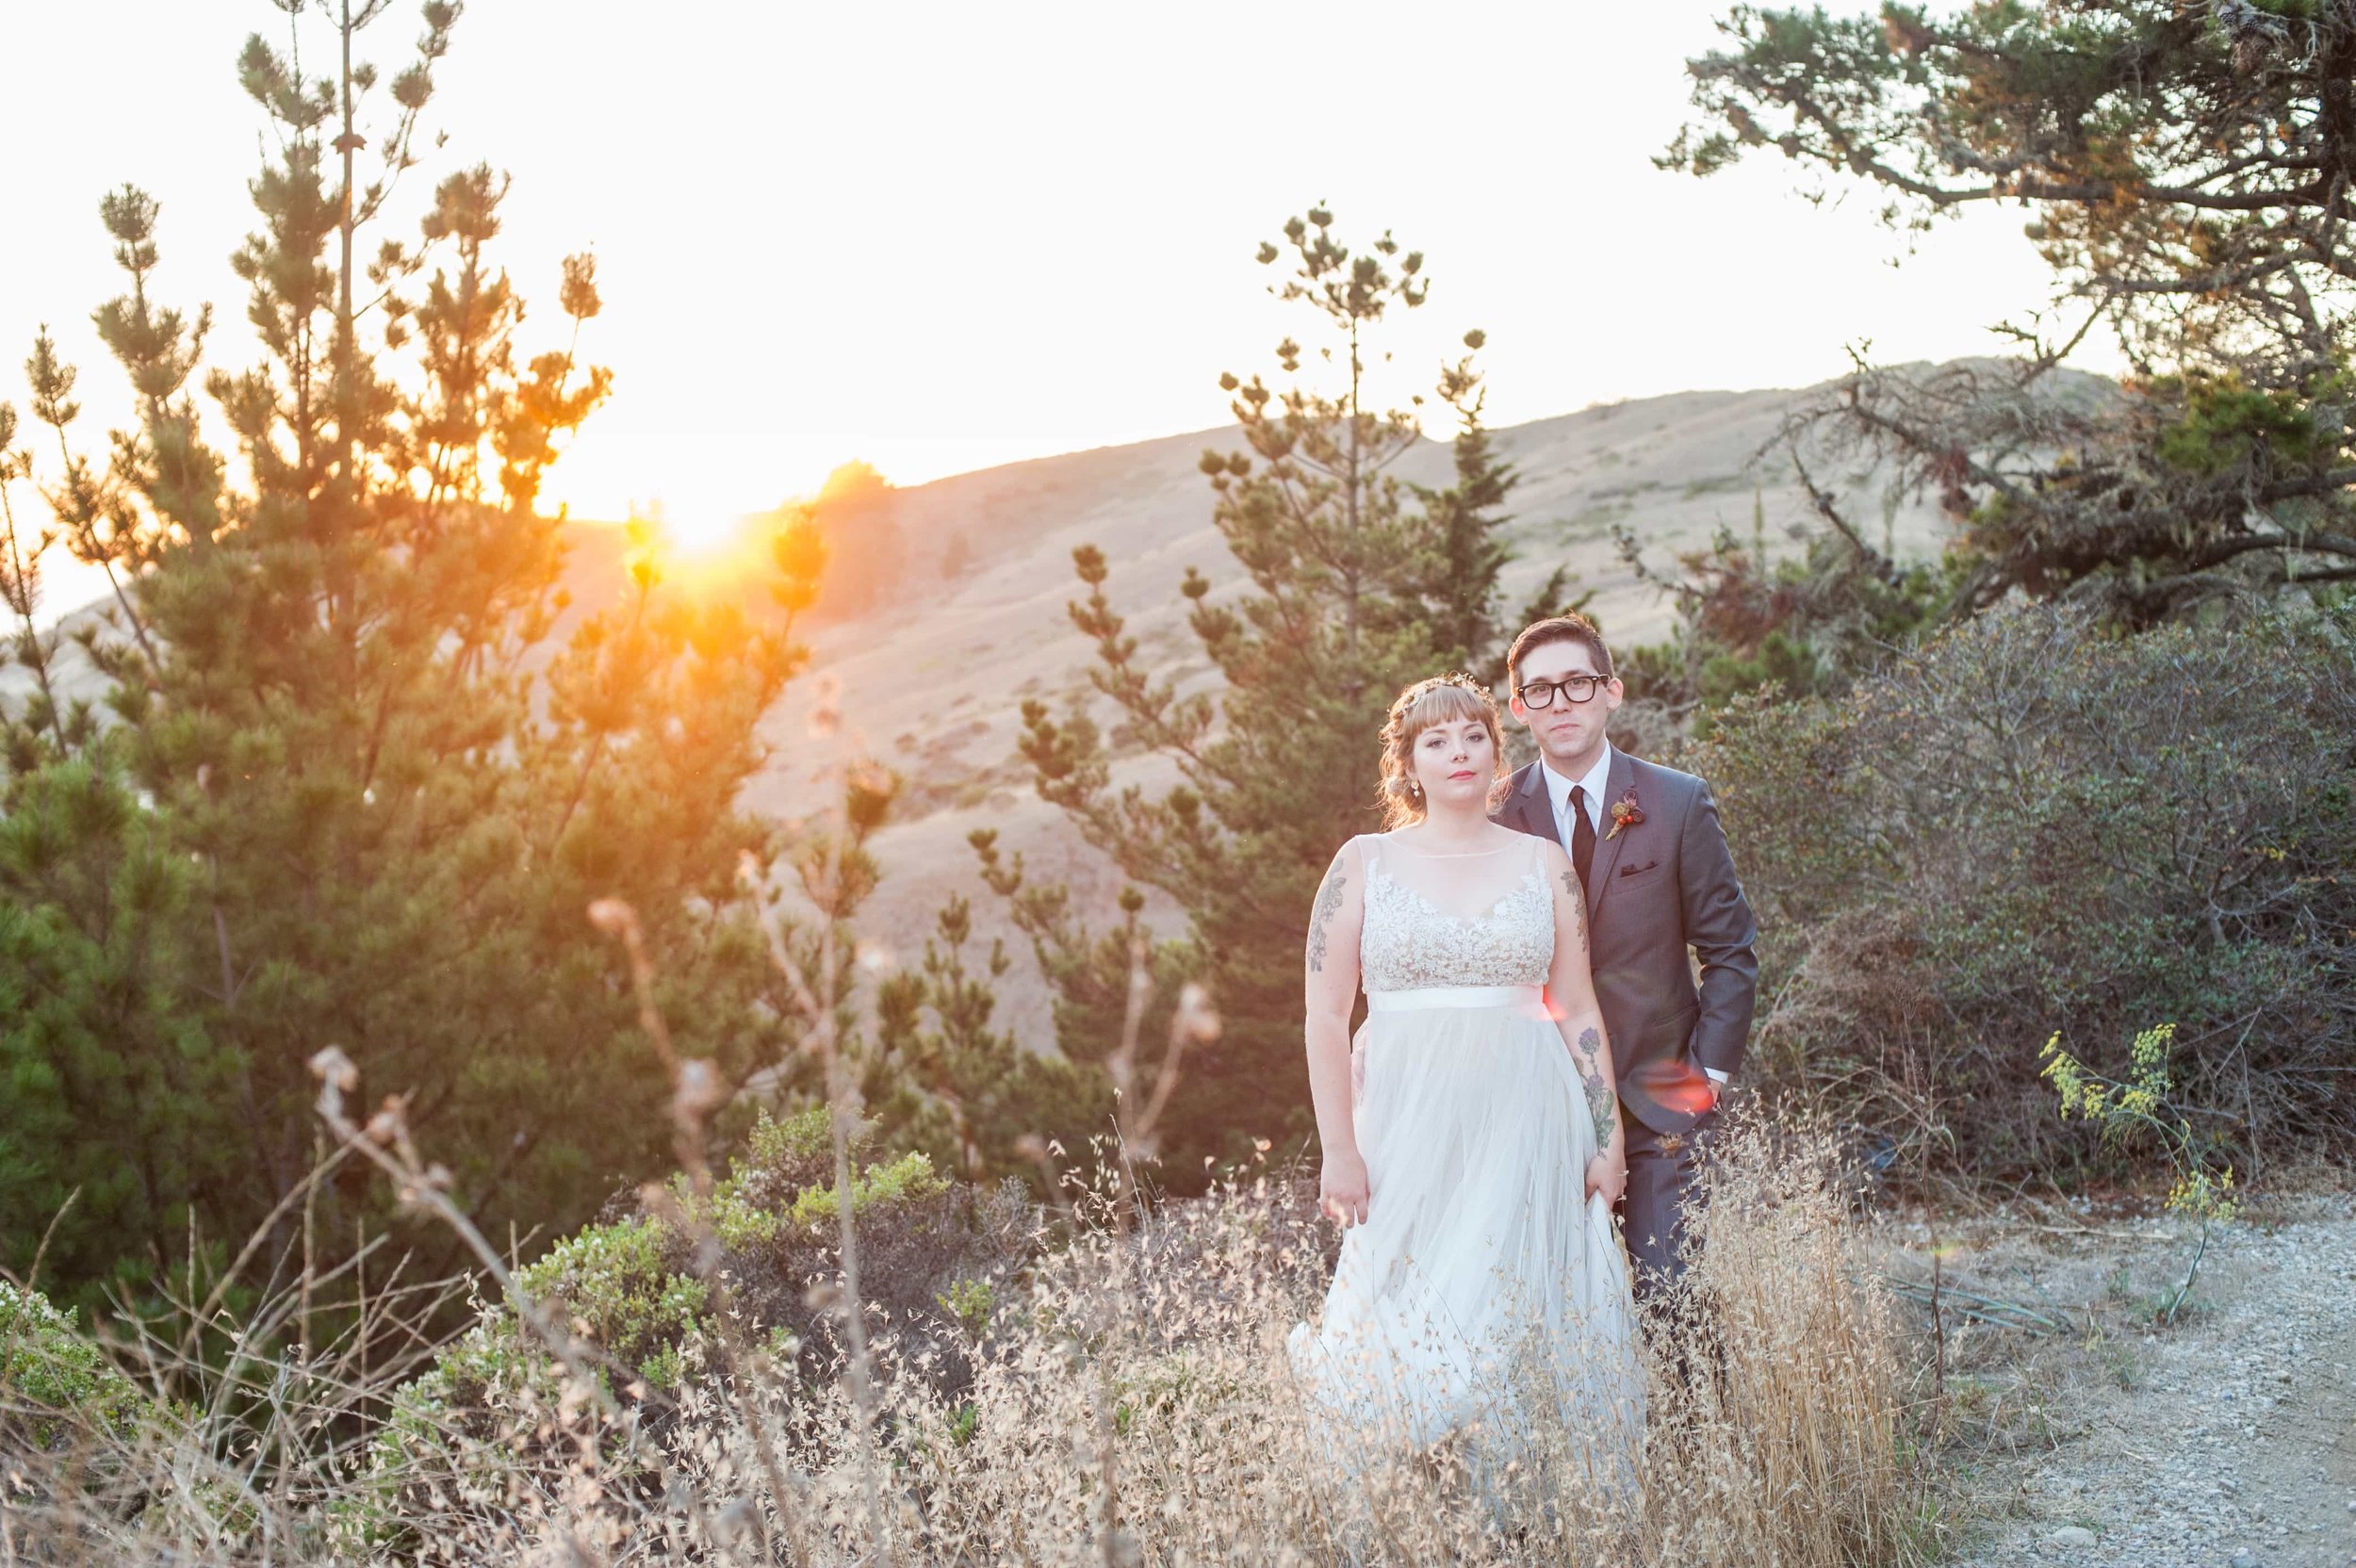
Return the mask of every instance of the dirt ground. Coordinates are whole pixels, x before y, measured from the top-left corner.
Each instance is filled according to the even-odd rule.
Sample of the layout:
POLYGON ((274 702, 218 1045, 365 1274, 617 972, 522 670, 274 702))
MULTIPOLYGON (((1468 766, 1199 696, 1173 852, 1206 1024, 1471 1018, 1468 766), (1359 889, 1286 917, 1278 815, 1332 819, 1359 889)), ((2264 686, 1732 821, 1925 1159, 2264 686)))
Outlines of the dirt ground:
POLYGON ((1937 1256, 1945 1375, 1926 1372, 1922 1390, 1939 1407, 1953 1560, 1976 1568, 2022 1563, 2091 1563, 2163 1568, 2349 1568, 2356 1563, 2356 1191, 2319 1180, 2294 1196, 2269 1199, 2213 1232, 2188 1307, 2172 1325, 2160 1313, 2194 1254, 2199 1230, 2181 1217, 2055 1205, 2013 1208, 1966 1220, 1915 1215, 1885 1221, 1886 1267, 1927 1334, 1933 1318, 1924 1296, 1937 1256))

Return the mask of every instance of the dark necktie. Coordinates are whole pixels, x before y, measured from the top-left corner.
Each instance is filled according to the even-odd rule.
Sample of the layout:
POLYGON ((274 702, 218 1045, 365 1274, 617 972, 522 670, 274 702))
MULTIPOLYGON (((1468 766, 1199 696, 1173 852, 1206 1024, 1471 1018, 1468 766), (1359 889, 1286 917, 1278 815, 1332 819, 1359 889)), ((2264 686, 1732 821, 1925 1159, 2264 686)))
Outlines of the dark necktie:
POLYGON ((1572 841, 1572 856, 1582 890, 1587 887, 1596 841, 1596 835, 1586 807, 1583 786, 1575 786, 1570 794, 1570 805, 1574 819, 1572 841))

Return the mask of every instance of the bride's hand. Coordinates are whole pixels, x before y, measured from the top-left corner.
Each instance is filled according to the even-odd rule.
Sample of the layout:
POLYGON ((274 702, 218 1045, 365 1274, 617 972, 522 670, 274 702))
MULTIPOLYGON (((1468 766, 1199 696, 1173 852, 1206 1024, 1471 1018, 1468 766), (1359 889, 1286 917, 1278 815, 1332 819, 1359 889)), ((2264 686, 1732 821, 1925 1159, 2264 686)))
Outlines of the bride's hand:
POLYGON ((1369 1200, 1369 1181, 1363 1158, 1354 1152, 1326 1153, 1321 1164, 1319 1200, 1320 1212, 1346 1227, 1366 1222, 1369 1200))
POLYGON ((1625 1192, 1628 1173, 1625 1152, 1625 1133, 1614 1137, 1610 1150, 1593 1157, 1586 1167, 1585 1180, 1588 1197, 1601 1195, 1607 1203, 1616 1205, 1625 1192))

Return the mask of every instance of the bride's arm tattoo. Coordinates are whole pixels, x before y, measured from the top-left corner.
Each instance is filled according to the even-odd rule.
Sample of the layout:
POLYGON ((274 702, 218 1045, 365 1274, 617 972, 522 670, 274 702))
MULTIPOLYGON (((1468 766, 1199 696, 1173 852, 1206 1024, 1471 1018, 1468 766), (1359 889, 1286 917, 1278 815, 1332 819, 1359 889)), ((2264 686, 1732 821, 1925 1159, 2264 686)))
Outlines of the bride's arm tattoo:
POLYGON ((1308 965, 1311 972, 1321 973, 1328 944, 1328 926, 1332 918, 1341 907, 1347 882, 1338 858, 1327 874, 1317 896, 1308 945, 1308 965))
POLYGON ((1574 908, 1582 953, 1588 950, 1588 921, 1582 889, 1574 871, 1566 867, 1562 875, 1567 896, 1574 908))
POLYGON ((1589 1109, 1594 1121, 1598 1153, 1610 1152, 1617 1130, 1616 1095, 1599 1072, 1598 1054, 1601 1042, 1597 1030, 1591 1026, 1581 1032, 1577 1043, 1577 1052, 1582 1056, 1581 1074, 1589 1109))

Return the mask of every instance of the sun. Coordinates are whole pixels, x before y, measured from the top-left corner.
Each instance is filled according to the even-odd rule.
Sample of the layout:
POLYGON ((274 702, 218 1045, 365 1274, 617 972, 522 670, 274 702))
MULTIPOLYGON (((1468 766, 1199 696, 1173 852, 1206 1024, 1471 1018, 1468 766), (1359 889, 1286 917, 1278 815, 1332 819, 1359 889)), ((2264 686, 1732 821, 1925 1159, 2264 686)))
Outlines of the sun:
POLYGON ((642 504, 631 505, 631 521, 653 533, 665 554, 683 559, 708 559, 729 554, 747 538, 754 513, 731 514, 715 507, 703 506, 673 510, 660 497, 642 504))

